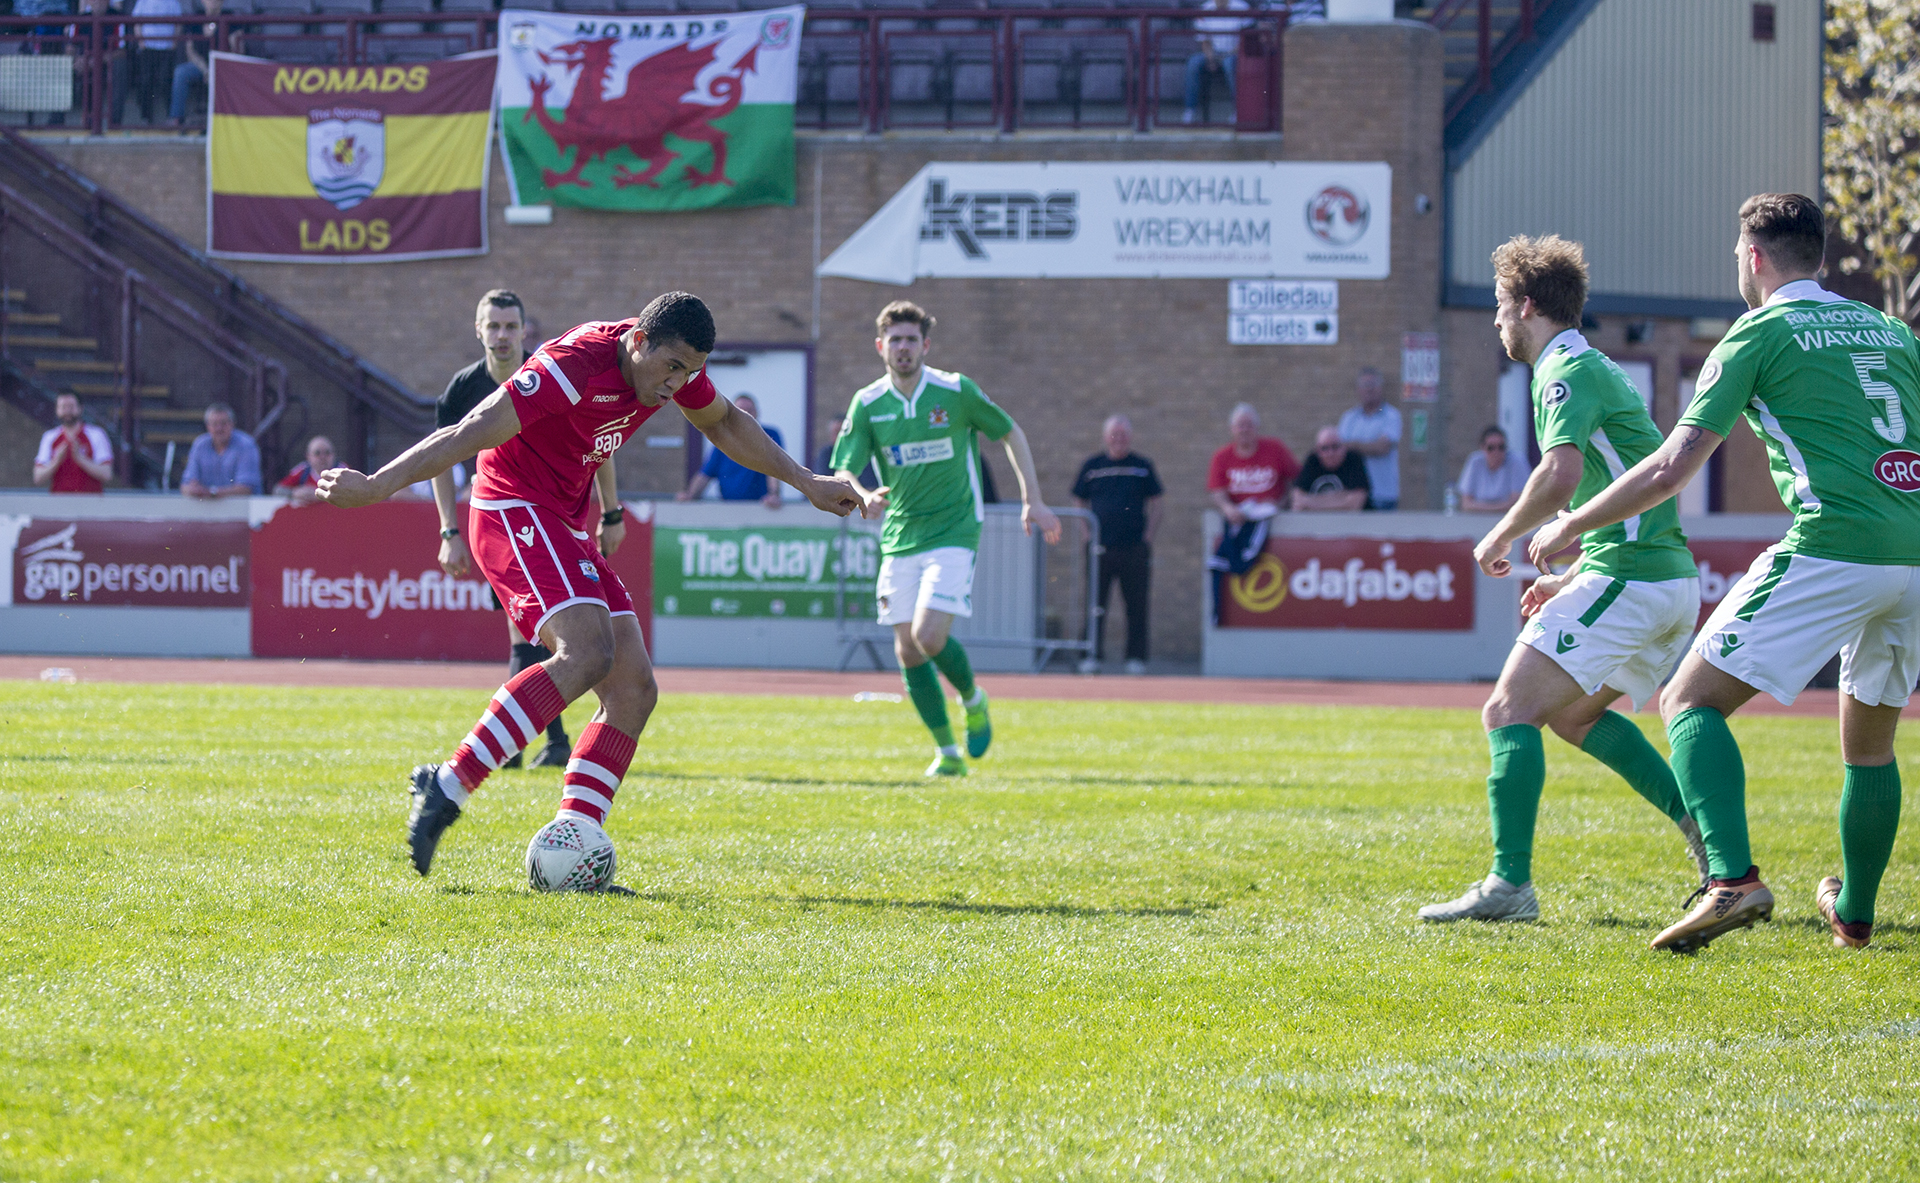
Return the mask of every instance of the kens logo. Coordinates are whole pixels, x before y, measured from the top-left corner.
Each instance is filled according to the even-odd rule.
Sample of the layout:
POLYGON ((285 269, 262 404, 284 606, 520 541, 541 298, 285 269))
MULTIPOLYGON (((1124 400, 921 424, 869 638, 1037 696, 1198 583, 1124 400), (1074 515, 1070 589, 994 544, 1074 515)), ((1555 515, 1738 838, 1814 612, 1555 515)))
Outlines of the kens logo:
POLYGON ((1876 478, 1888 487, 1904 492, 1920 491, 1920 453, 1908 450, 1894 450, 1883 454, 1874 462, 1873 471, 1876 478))

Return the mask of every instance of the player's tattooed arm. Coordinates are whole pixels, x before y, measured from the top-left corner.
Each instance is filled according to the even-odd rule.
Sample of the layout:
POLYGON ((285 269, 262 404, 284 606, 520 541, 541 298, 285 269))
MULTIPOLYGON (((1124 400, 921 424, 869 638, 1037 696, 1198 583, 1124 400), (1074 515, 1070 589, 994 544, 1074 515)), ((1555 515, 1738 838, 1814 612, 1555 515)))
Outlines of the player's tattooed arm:
POLYGON ((1699 472, 1725 437, 1697 426, 1684 424, 1677 426, 1660 447, 1573 513, 1563 516, 1539 530, 1529 545, 1529 557, 1544 570, 1544 558, 1566 548, 1579 534, 1626 520, 1657 506, 1678 494, 1699 472))
POLYGON ((513 437, 520 429, 519 415, 502 388, 487 397, 457 424, 435 431, 370 476, 344 467, 323 472, 317 485, 319 498, 340 507, 355 507, 382 501, 415 482, 430 479, 488 448, 497 447, 513 437))

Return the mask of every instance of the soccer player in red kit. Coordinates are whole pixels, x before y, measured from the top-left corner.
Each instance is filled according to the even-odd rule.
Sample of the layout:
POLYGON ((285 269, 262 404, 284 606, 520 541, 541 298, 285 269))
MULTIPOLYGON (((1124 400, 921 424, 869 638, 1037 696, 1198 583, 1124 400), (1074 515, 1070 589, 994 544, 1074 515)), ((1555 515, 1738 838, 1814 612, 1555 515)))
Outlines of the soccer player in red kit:
POLYGON ((565 770, 560 815, 601 825, 658 697, 654 677, 629 594, 584 529, 594 472, 669 399, 724 453, 740 463, 800 489, 819 508, 844 516, 862 503, 846 480, 812 474, 775 445, 756 421, 719 395, 703 371, 716 333, 708 307, 688 292, 658 296, 634 320, 585 323, 544 346, 456 425, 436 431, 371 476, 347 469, 331 469, 319 479, 318 497, 343 508, 371 504, 479 453, 469 529, 472 553, 521 635, 544 643, 555 656, 514 675, 495 695, 473 730, 445 763, 414 769, 409 837, 414 867, 427 874, 439 841, 485 778, 547 727, 566 705, 593 689, 601 705, 575 745, 565 770))

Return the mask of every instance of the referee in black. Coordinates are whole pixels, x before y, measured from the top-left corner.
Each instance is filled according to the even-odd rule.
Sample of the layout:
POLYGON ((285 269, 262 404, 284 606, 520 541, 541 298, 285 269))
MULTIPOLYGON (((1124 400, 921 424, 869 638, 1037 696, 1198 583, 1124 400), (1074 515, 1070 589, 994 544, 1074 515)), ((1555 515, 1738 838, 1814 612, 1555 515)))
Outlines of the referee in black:
MULTIPOLYGON (((528 356, 523 348, 528 322, 522 300, 511 290, 495 289, 483 294, 476 311, 475 332, 485 350, 482 358, 455 374, 436 403, 436 429, 457 424, 479 403, 510 378, 528 356)), ((472 568, 471 554, 461 528, 455 476, 458 466, 431 481, 441 529, 440 566, 449 577, 464 577, 472 568)), ((613 462, 609 459, 595 474, 602 507, 612 507, 603 515, 599 541, 602 553, 610 557, 623 539, 625 527, 616 488, 613 462)), ((570 759, 571 743, 559 717, 546 729, 547 741, 530 766, 564 768, 570 759)), ((522 640, 509 620, 509 677, 554 655, 544 646, 522 640)), ((521 767, 522 755, 516 752, 504 767, 521 767)))
POLYGON ((1118 581, 1127 616, 1126 673, 1145 674, 1148 651, 1148 606, 1151 569, 1151 541, 1160 517, 1163 490, 1151 460, 1132 451, 1132 429, 1127 416, 1117 413, 1106 420, 1102 433, 1105 451, 1089 458, 1082 466, 1071 493, 1082 507, 1090 509, 1099 523, 1100 545, 1097 574, 1100 626, 1095 636, 1093 654, 1079 665, 1080 673, 1099 673, 1104 653, 1105 625, 1112 583, 1118 581))

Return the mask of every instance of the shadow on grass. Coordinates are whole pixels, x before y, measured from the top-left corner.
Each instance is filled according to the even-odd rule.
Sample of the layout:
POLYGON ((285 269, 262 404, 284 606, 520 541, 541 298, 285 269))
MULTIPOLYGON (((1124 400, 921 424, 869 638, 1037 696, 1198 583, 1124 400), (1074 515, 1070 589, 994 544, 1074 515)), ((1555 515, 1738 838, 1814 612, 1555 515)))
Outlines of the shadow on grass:
POLYGON ((943 900, 914 900, 879 897, 789 896, 767 896, 766 901, 806 907, 828 905, 889 910, 916 910, 993 916, 1046 915, 1078 917, 1189 917, 1208 913, 1220 907, 1218 903, 1210 902, 1178 907, 1117 907, 1105 908, 1063 904, 1004 904, 943 900))

